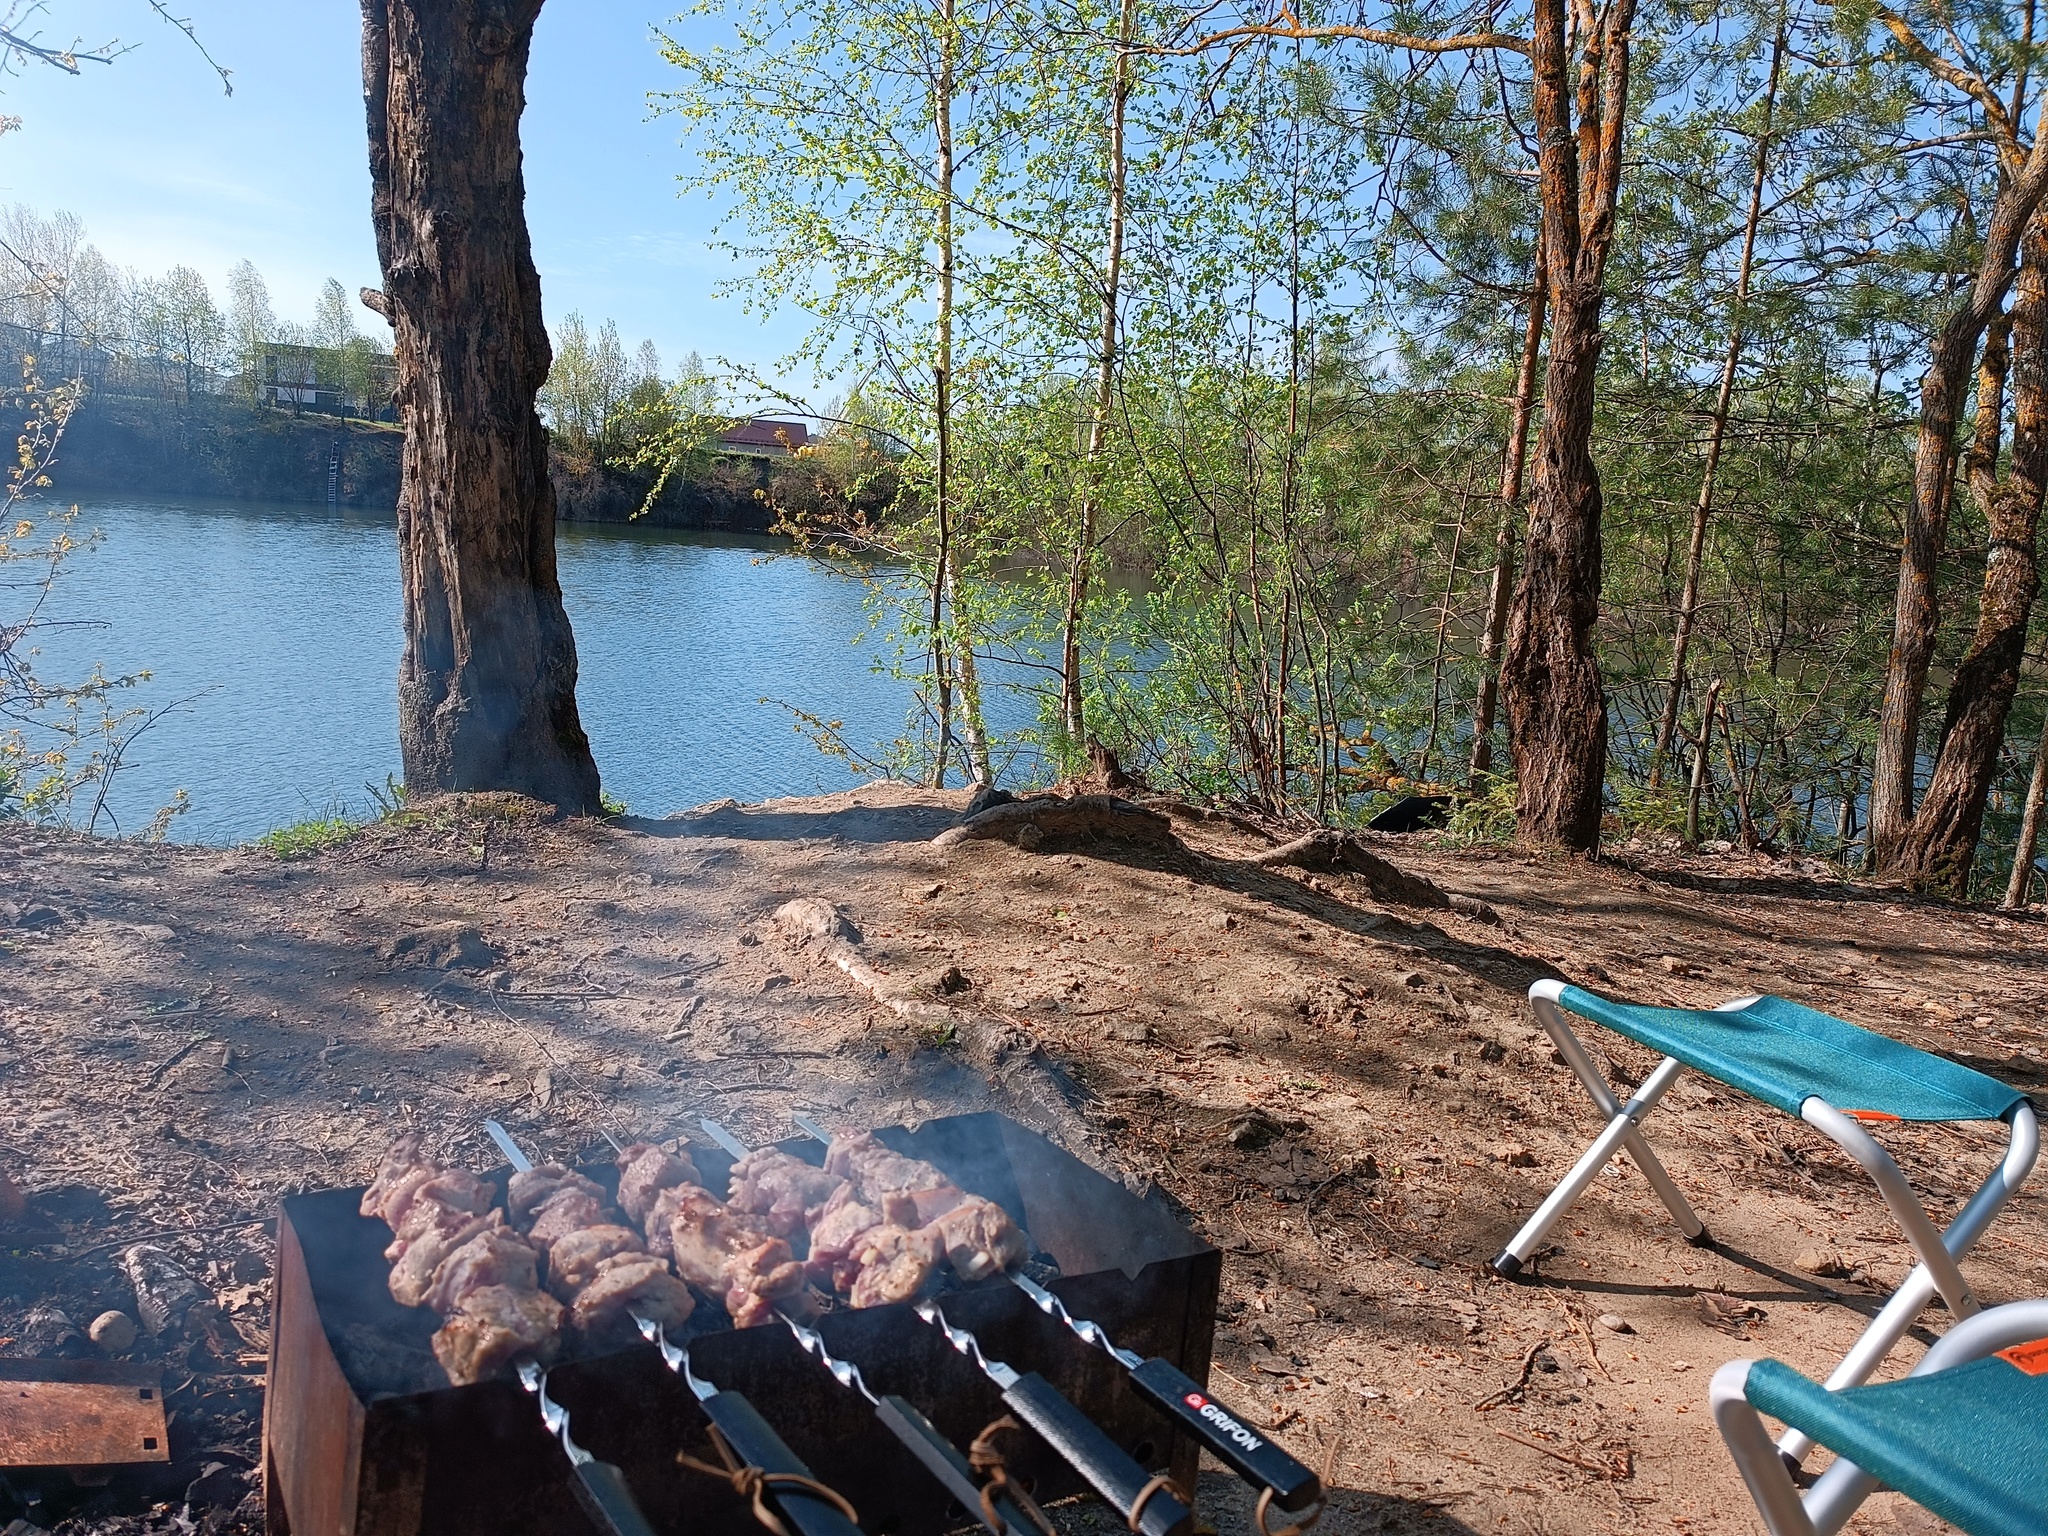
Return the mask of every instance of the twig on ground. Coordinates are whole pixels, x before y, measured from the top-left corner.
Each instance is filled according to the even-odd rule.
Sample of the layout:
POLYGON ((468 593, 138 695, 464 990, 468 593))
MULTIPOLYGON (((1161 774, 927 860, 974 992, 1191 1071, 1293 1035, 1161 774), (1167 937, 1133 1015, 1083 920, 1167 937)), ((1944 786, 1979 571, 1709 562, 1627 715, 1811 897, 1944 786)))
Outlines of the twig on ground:
POLYGON ((1517 1381, 1487 1396, 1474 1404, 1475 1411, 1484 1412, 1502 1403, 1518 1399, 1525 1393, 1535 1368, 1536 1360, 1543 1351, 1550 1347, 1553 1341, 1547 1336, 1540 1339, 1529 1348, 1522 1360, 1517 1381))
POLYGON ((1620 1481, 1632 1473, 1632 1458, 1625 1452, 1614 1462, 1603 1465, 1545 1445, 1532 1439, 1497 1426, 1495 1433, 1555 1459, 1594 1474, 1608 1481, 1620 1481))
POLYGON ((1598 1354, 1594 1336, 1579 1310, 1566 1300, 1561 1306, 1568 1320, 1573 1323, 1587 1343, 1590 1358, 1604 1379, 1611 1383, 1613 1378, 1598 1354))
POLYGON ((268 1226, 274 1222, 275 1217, 251 1217, 238 1220, 208 1225, 161 1229, 123 1237, 89 1247, 67 1256, 73 1260, 101 1252, 167 1237, 203 1235, 236 1230, 252 1226, 268 1226))

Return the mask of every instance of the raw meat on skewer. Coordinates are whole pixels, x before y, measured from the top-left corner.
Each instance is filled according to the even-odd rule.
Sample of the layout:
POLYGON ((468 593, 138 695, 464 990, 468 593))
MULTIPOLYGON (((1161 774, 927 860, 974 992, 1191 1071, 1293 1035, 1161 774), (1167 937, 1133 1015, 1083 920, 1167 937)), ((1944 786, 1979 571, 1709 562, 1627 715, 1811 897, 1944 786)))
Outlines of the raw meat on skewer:
POLYGON ((503 1213, 493 1208, 492 1187, 463 1170, 444 1168, 425 1155, 423 1136, 410 1132, 393 1143, 359 1206, 361 1214, 384 1220, 395 1232, 385 1256, 393 1262, 389 1290, 402 1305, 430 1305, 447 1320, 431 1342, 452 1383, 463 1385, 490 1375, 519 1359, 550 1360, 559 1346, 560 1304, 536 1288, 537 1252, 505 1225, 503 1213))
POLYGON ((617 1161, 621 1171, 618 1192, 618 1204, 633 1223, 643 1223, 663 1191, 681 1184, 701 1184, 700 1175, 687 1153, 671 1152, 650 1143, 636 1142, 619 1151, 617 1161))

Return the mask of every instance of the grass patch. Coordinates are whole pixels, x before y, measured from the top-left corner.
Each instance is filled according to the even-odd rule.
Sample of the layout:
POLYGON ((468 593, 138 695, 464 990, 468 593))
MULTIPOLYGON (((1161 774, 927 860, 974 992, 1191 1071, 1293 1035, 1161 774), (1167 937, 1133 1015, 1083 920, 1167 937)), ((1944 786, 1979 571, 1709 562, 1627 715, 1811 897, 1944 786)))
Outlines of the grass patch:
POLYGON ((305 857, 339 846, 355 834, 363 824, 339 814, 317 817, 271 830, 255 840, 255 845, 282 859, 305 857))

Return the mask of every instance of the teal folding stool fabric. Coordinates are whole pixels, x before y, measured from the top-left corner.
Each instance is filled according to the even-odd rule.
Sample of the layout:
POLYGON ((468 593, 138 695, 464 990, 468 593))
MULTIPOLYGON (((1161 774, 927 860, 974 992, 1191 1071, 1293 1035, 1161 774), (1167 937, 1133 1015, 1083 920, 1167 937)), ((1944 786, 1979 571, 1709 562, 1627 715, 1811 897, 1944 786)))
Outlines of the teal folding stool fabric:
POLYGON ((1760 1361, 1750 1368, 1744 1395, 1754 1408, 1801 1431, 1972 1536, 2041 1536, 2048 1531, 2048 1339, 2007 1353, 2029 1361, 2026 1370, 1997 1355, 1923 1376, 1832 1392, 1777 1361, 1760 1361))
POLYGON ((1564 987, 1558 1001, 1568 1011, 1672 1057, 1706 1075, 1797 1117, 1806 1098, 1817 1095, 1843 1112, 1864 1112, 1911 1121, 2002 1120, 2023 1095, 1983 1074, 1783 998, 1764 997, 1737 1011, 1672 1009, 1612 1001, 1571 985, 1564 987))

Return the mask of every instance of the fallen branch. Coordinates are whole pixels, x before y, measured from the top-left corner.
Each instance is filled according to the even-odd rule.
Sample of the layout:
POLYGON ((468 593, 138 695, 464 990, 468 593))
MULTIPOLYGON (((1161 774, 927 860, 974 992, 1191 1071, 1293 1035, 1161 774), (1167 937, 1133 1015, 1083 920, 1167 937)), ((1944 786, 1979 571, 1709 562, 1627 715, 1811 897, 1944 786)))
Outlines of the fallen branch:
POLYGON ((1262 867, 1290 866, 1314 871, 1343 872, 1361 876, 1380 899, 1413 906, 1448 908, 1453 904, 1451 898, 1430 880, 1410 874, 1368 850, 1355 835, 1330 829, 1319 829, 1257 856, 1252 862, 1262 867))
POLYGON ((1075 1106, 1086 1094, 1062 1069, 1045 1055, 1036 1037, 1013 1023, 905 993, 863 957, 860 932, 828 900, 803 896, 786 903, 772 915, 776 926, 792 944, 812 947, 880 1005, 902 1018, 947 1036, 978 1066, 1023 1120, 1076 1150, 1086 1145, 1088 1131, 1075 1106))
POLYGON ((946 848, 971 840, 1002 840, 1029 851, 1048 839, 1077 840, 1100 838, 1168 847, 1179 846, 1168 817, 1117 796, 1116 795, 1036 796, 991 807, 938 835, 933 846, 946 848))

